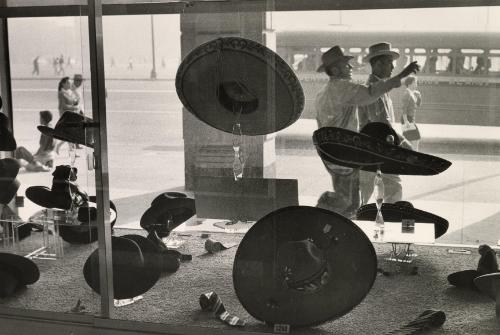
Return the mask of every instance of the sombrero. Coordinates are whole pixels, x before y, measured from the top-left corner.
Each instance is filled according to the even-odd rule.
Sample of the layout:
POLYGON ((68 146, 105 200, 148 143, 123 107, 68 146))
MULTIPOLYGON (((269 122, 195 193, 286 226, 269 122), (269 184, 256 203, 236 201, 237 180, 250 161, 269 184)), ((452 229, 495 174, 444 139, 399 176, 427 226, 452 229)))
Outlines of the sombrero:
POLYGON ((482 292, 494 300, 497 300, 498 294, 498 289, 500 286, 500 271, 495 273, 486 274, 475 278, 474 281, 475 286, 482 292))
POLYGON ((12 158, 5 158, 0 160, 0 204, 8 204, 13 198, 16 194, 19 188, 20 184, 18 180, 16 179, 20 166, 17 160, 12 158))
MULTIPOLYGON (((403 219, 411 219, 416 221, 414 222, 430 223, 434 223, 435 227, 435 239, 445 234, 449 226, 449 224, 447 220, 441 217, 426 211, 415 208, 413 206, 410 202, 404 201, 399 201, 394 203, 383 203, 381 209, 384 220, 390 222, 402 222, 403 219)), ((360 207, 357 211, 356 216, 356 220, 363 220, 374 221, 377 213, 377 208, 375 203, 371 203, 360 207)))
POLYGON ((40 273, 36 264, 31 260, 25 257, 9 253, 0 253, 0 297, 7 297, 13 294, 19 288, 35 283, 40 278, 40 273))
POLYGON ((344 315, 361 302, 370 290, 377 274, 377 258, 372 244, 364 233, 350 220, 334 212, 319 208, 304 206, 291 206, 282 208, 268 214, 255 223, 244 236, 236 253, 233 268, 233 282, 238 299, 249 314, 259 320, 272 324, 287 324, 293 326, 312 326, 344 315))
POLYGON ((84 145, 93 148, 94 144, 94 140, 92 126, 94 123, 92 119, 78 113, 67 111, 59 118, 54 128, 42 125, 38 126, 39 131, 48 136, 50 136, 56 139, 68 142, 84 145))
POLYGON ((73 206, 79 206, 88 201, 88 197, 85 191, 80 188, 76 183, 77 175, 77 169, 68 165, 58 165, 52 174, 53 176, 53 181, 51 189, 44 186, 31 186, 26 189, 25 193, 27 198, 38 205, 47 208, 54 208, 66 210, 70 209, 73 206))
MULTIPOLYGON (((138 243, 131 239, 122 237, 116 237, 112 236, 112 242, 113 281, 114 295, 114 299, 129 299, 143 294, 153 287, 158 279, 160 274, 159 270, 149 258, 151 255, 146 251, 142 251, 138 243)), ((100 294, 99 261, 98 248, 91 253, 86 261, 83 268, 84 277, 88 285, 96 292, 100 294)))
POLYGON ((13 151, 16 149, 17 145, 14 137, 12 133, 9 128, 9 122, 8 117, 4 114, 0 112, 0 151, 13 151))
POLYGON ((151 207, 146 210, 142 216, 140 222, 141 227, 147 231, 155 230, 161 238, 168 236, 171 231, 194 215, 196 212, 194 199, 186 196, 186 194, 178 192, 165 192, 156 197, 151 203, 151 207))
POLYGON ((176 89, 179 98, 187 110, 199 119, 212 127, 229 133, 233 133, 233 126, 239 121, 243 135, 262 135, 276 132, 291 125, 299 118, 304 106, 304 94, 299 81, 293 71, 283 59, 274 52, 261 44, 254 41, 238 37, 223 37, 208 42, 199 46, 189 53, 181 63, 178 69, 176 77, 176 89))
POLYGON ((362 170, 375 172, 379 167, 383 173, 405 175, 433 175, 444 172, 452 163, 441 158, 401 147, 398 135, 388 124, 377 122, 367 124, 359 133, 345 129, 334 127, 324 127, 317 130, 313 133, 313 141, 319 155, 322 159, 332 163, 353 168, 358 168, 362 170))

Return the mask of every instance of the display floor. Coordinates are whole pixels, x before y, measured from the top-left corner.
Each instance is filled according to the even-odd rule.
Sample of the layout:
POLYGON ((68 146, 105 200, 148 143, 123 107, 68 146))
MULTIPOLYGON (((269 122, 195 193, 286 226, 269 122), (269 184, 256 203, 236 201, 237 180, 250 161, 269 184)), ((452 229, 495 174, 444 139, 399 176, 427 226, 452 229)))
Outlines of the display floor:
MULTIPOLYGON (((432 334, 498 334, 500 330, 495 314, 495 303, 487 297, 475 292, 460 290, 449 286, 446 279, 447 275, 456 271, 476 268, 479 257, 475 249, 469 254, 450 254, 446 248, 418 246, 414 248, 418 256, 411 265, 402 265, 384 260, 390 250, 390 245, 376 244, 380 267, 389 272, 389 277, 379 274, 372 289, 364 300, 349 313, 342 317, 316 327, 292 330, 296 334, 384 334, 405 324, 427 309, 443 310, 447 317, 446 323, 432 334), (418 274, 412 274, 415 266, 418 274)), ((232 285, 232 265, 237 246, 209 255, 204 248, 205 240, 199 232, 191 231, 178 236, 184 242, 178 250, 193 256, 192 261, 183 262, 177 272, 162 277, 151 290, 144 294, 143 299, 129 305, 116 308, 115 317, 119 319, 176 325, 187 325, 230 330, 231 327, 218 320, 209 312, 202 311, 198 301, 201 294, 213 291, 217 293, 228 311, 247 321, 246 327, 239 329, 254 332, 270 332, 274 330, 249 315, 238 301, 232 285)), ((0 305, 7 307, 71 313, 79 299, 83 308, 81 314, 99 315, 100 297, 90 289, 83 278, 82 267, 89 254, 97 247, 97 242, 87 246, 77 246, 64 243, 64 257, 57 260, 35 260, 41 271, 40 280, 12 298, 0 300, 0 305)), ((244 235, 238 234, 210 233, 209 239, 225 244, 238 243, 244 235)), ((22 248, 29 249, 41 237, 35 232, 31 237, 22 242, 22 248)), ((139 230, 115 229, 115 235, 145 232, 139 230)))

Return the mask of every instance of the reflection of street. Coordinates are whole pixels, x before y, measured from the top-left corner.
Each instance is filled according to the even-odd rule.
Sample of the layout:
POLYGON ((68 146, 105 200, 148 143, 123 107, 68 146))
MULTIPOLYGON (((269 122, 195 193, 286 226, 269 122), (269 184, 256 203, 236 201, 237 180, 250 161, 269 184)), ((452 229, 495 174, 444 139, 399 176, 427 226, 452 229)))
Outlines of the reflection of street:
MULTIPOLYGON (((161 191, 182 188, 184 184, 184 163, 181 104, 177 97, 173 81, 148 81, 110 81, 106 83, 108 92, 107 107, 110 193, 118 208, 118 225, 135 225, 149 205, 152 198, 161 191)), ((438 176, 403 176, 404 199, 412 201, 415 207, 428 210, 446 218, 450 221, 450 231, 437 242, 475 244, 479 242, 496 243, 500 235, 500 230, 496 226, 500 216, 500 161, 494 151, 484 151, 485 145, 473 146, 456 154, 446 148, 452 148, 445 143, 435 147, 427 146, 453 162, 450 169, 438 176)), ((331 189, 331 182, 313 148, 297 148, 295 141, 279 140, 276 161, 277 178, 298 178, 301 205, 314 205, 322 192, 331 189)), ((18 143, 32 150, 36 148, 39 135, 36 130, 38 111, 42 109, 56 110, 56 80, 19 80, 13 82, 14 128, 18 143)), ((94 173, 90 172, 86 178, 86 152, 92 153, 90 149, 80 150, 80 156, 77 161, 79 183, 93 195, 94 173)), ((50 187, 52 179, 51 173, 23 173, 19 177, 22 183, 21 195, 26 187, 33 185, 45 185, 50 187)), ((464 147, 472 142, 474 135, 469 134, 462 144, 458 138, 454 140, 453 148, 464 147)), ((87 114, 91 111, 90 87, 86 86, 84 92, 87 114)), ((64 150, 57 159, 56 164, 69 164, 69 157, 64 150)), ((26 198, 25 207, 21 212, 36 211, 26 198)), ((498 151, 499 142, 492 138, 489 145, 498 151)), ((306 133, 302 142, 311 140, 306 133)), ((292 135, 279 133, 278 138, 292 135)), ((484 134, 476 133, 478 138, 484 134)))

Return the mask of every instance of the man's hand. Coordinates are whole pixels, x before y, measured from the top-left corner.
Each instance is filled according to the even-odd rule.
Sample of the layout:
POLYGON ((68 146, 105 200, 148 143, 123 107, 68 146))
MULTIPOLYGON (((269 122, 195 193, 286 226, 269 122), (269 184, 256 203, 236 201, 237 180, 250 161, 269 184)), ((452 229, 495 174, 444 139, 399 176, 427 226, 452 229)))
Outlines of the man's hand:
POLYGON ((413 61, 407 66, 406 66, 398 76, 400 79, 404 78, 413 73, 416 74, 416 72, 420 71, 420 67, 417 63, 417 61, 413 61))

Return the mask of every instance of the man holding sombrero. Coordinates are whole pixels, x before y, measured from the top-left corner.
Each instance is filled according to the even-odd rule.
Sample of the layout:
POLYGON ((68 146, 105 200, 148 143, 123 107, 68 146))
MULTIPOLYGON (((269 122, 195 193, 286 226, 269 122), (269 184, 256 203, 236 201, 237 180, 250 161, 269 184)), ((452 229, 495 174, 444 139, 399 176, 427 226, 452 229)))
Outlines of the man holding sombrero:
MULTIPOLYGON (((388 80, 371 83, 367 85, 352 83, 352 66, 348 63, 354 56, 344 55, 340 46, 334 46, 322 55, 322 64, 316 71, 326 73, 330 79, 323 89, 317 95, 315 104, 317 116, 318 127, 337 127, 355 131, 359 131, 358 112, 357 105, 365 105, 375 102, 378 98, 394 88, 401 86, 401 79, 419 70, 419 66, 414 62, 410 63, 401 73, 388 80)), ((332 178, 335 193, 325 192, 318 202, 318 206, 333 210, 345 216, 349 217, 353 215, 359 206, 360 202, 359 193, 359 174, 358 170, 344 167, 323 161, 332 178)))

